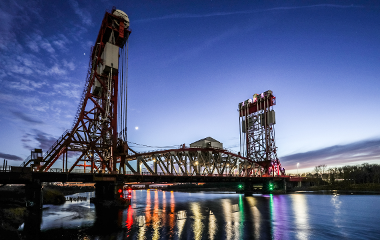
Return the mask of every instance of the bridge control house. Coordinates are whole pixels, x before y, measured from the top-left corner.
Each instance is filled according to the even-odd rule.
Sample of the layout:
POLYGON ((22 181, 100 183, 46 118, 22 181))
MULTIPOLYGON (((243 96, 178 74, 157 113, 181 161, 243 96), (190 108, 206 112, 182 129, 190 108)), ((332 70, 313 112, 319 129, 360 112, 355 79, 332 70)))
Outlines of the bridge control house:
POLYGON ((210 137, 205 137, 207 138, 202 139, 190 144, 190 147, 193 148, 216 148, 223 149, 223 144, 220 142, 210 137))

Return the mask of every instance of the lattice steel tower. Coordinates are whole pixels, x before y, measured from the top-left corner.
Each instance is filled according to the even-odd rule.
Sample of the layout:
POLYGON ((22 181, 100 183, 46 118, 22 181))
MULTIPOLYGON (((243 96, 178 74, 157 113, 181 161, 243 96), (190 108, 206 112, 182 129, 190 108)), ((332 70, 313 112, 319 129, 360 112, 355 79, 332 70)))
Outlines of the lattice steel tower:
POLYGON ((84 167, 85 172, 87 166, 91 173, 100 172, 116 173, 121 167, 118 170, 117 164, 124 165, 123 161, 128 150, 125 150, 126 146, 126 118, 127 110, 126 106, 127 96, 126 82, 128 51, 128 46, 127 42, 131 32, 129 28, 129 19, 126 13, 120 10, 114 9, 110 12, 106 12, 103 19, 95 44, 91 51, 88 74, 83 92, 74 122, 72 128, 66 131, 62 135, 44 155, 42 159, 28 159, 21 165, 26 167, 31 166, 33 170, 42 172, 47 171, 57 161, 60 156, 63 156, 63 171, 70 172, 76 167, 84 167), (67 161, 68 157, 76 159, 74 164, 68 170, 68 165, 67 161))
POLYGON ((271 90, 269 90, 260 94, 254 94, 253 99, 249 99, 239 104, 239 109, 240 139, 240 145, 243 155, 253 162, 255 164, 247 163, 244 164, 244 171, 249 175, 279 175, 284 174, 285 170, 281 166, 280 162, 277 156, 277 149, 275 143, 275 133, 274 126, 276 122, 273 107, 276 103, 276 98, 271 90))

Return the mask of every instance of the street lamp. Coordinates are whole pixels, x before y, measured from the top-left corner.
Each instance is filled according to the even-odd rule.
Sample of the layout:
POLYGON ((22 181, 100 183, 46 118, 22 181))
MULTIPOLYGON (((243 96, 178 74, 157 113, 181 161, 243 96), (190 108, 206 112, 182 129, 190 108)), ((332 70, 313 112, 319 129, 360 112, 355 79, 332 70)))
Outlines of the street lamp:
POLYGON ((297 163, 297 174, 298 176, 298 171, 299 163, 297 163))

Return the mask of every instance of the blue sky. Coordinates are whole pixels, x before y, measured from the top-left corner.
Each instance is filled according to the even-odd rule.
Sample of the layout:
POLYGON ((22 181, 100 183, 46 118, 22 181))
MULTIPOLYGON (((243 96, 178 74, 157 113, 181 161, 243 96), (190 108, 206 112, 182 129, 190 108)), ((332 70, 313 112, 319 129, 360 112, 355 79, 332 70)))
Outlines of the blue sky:
MULTIPOLYGON (((57 137, 72 125, 87 72, 90 49, 96 38, 105 12, 115 6, 128 14, 132 31, 129 41, 128 99, 128 141, 153 146, 177 146, 184 143, 188 144, 210 135, 235 152, 239 150, 238 103, 269 89, 277 96, 276 115, 276 143, 280 160, 287 170, 296 169, 296 162, 305 171, 323 163, 330 167, 366 162, 380 164, 380 27, 380 3, 373 1, 87 1, 2 1, 0 3, 0 124, 0 158, 9 159, 9 164, 18 165, 30 154, 30 149, 42 147, 46 151, 57 137)), ((152 149, 136 146, 137 151, 147 151, 152 149)))

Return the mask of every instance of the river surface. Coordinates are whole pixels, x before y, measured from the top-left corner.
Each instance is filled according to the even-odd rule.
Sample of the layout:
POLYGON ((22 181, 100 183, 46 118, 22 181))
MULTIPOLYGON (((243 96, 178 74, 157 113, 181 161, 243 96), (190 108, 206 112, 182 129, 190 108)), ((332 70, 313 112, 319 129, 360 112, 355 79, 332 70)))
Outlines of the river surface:
POLYGON ((20 227, 19 232, 27 239, 94 239, 98 240, 109 239, 278 239, 380 239, 380 195, 337 195, 302 193, 298 193, 283 195, 257 195, 247 196, 225 192, 215 193, 202 192, 198 193, 189 193, 148 190, 137 190, 132 193, 132 203, 130 207, 124 210, 109 210, 95 209, 94 205, 89 202, 89 197, 94 197, 94 193, 83 193, 72 195, 70 197, 87 197, 87 201, 69 202, 59 206, 51 205, 45 205, 41 216, 30 220, 20 227))

